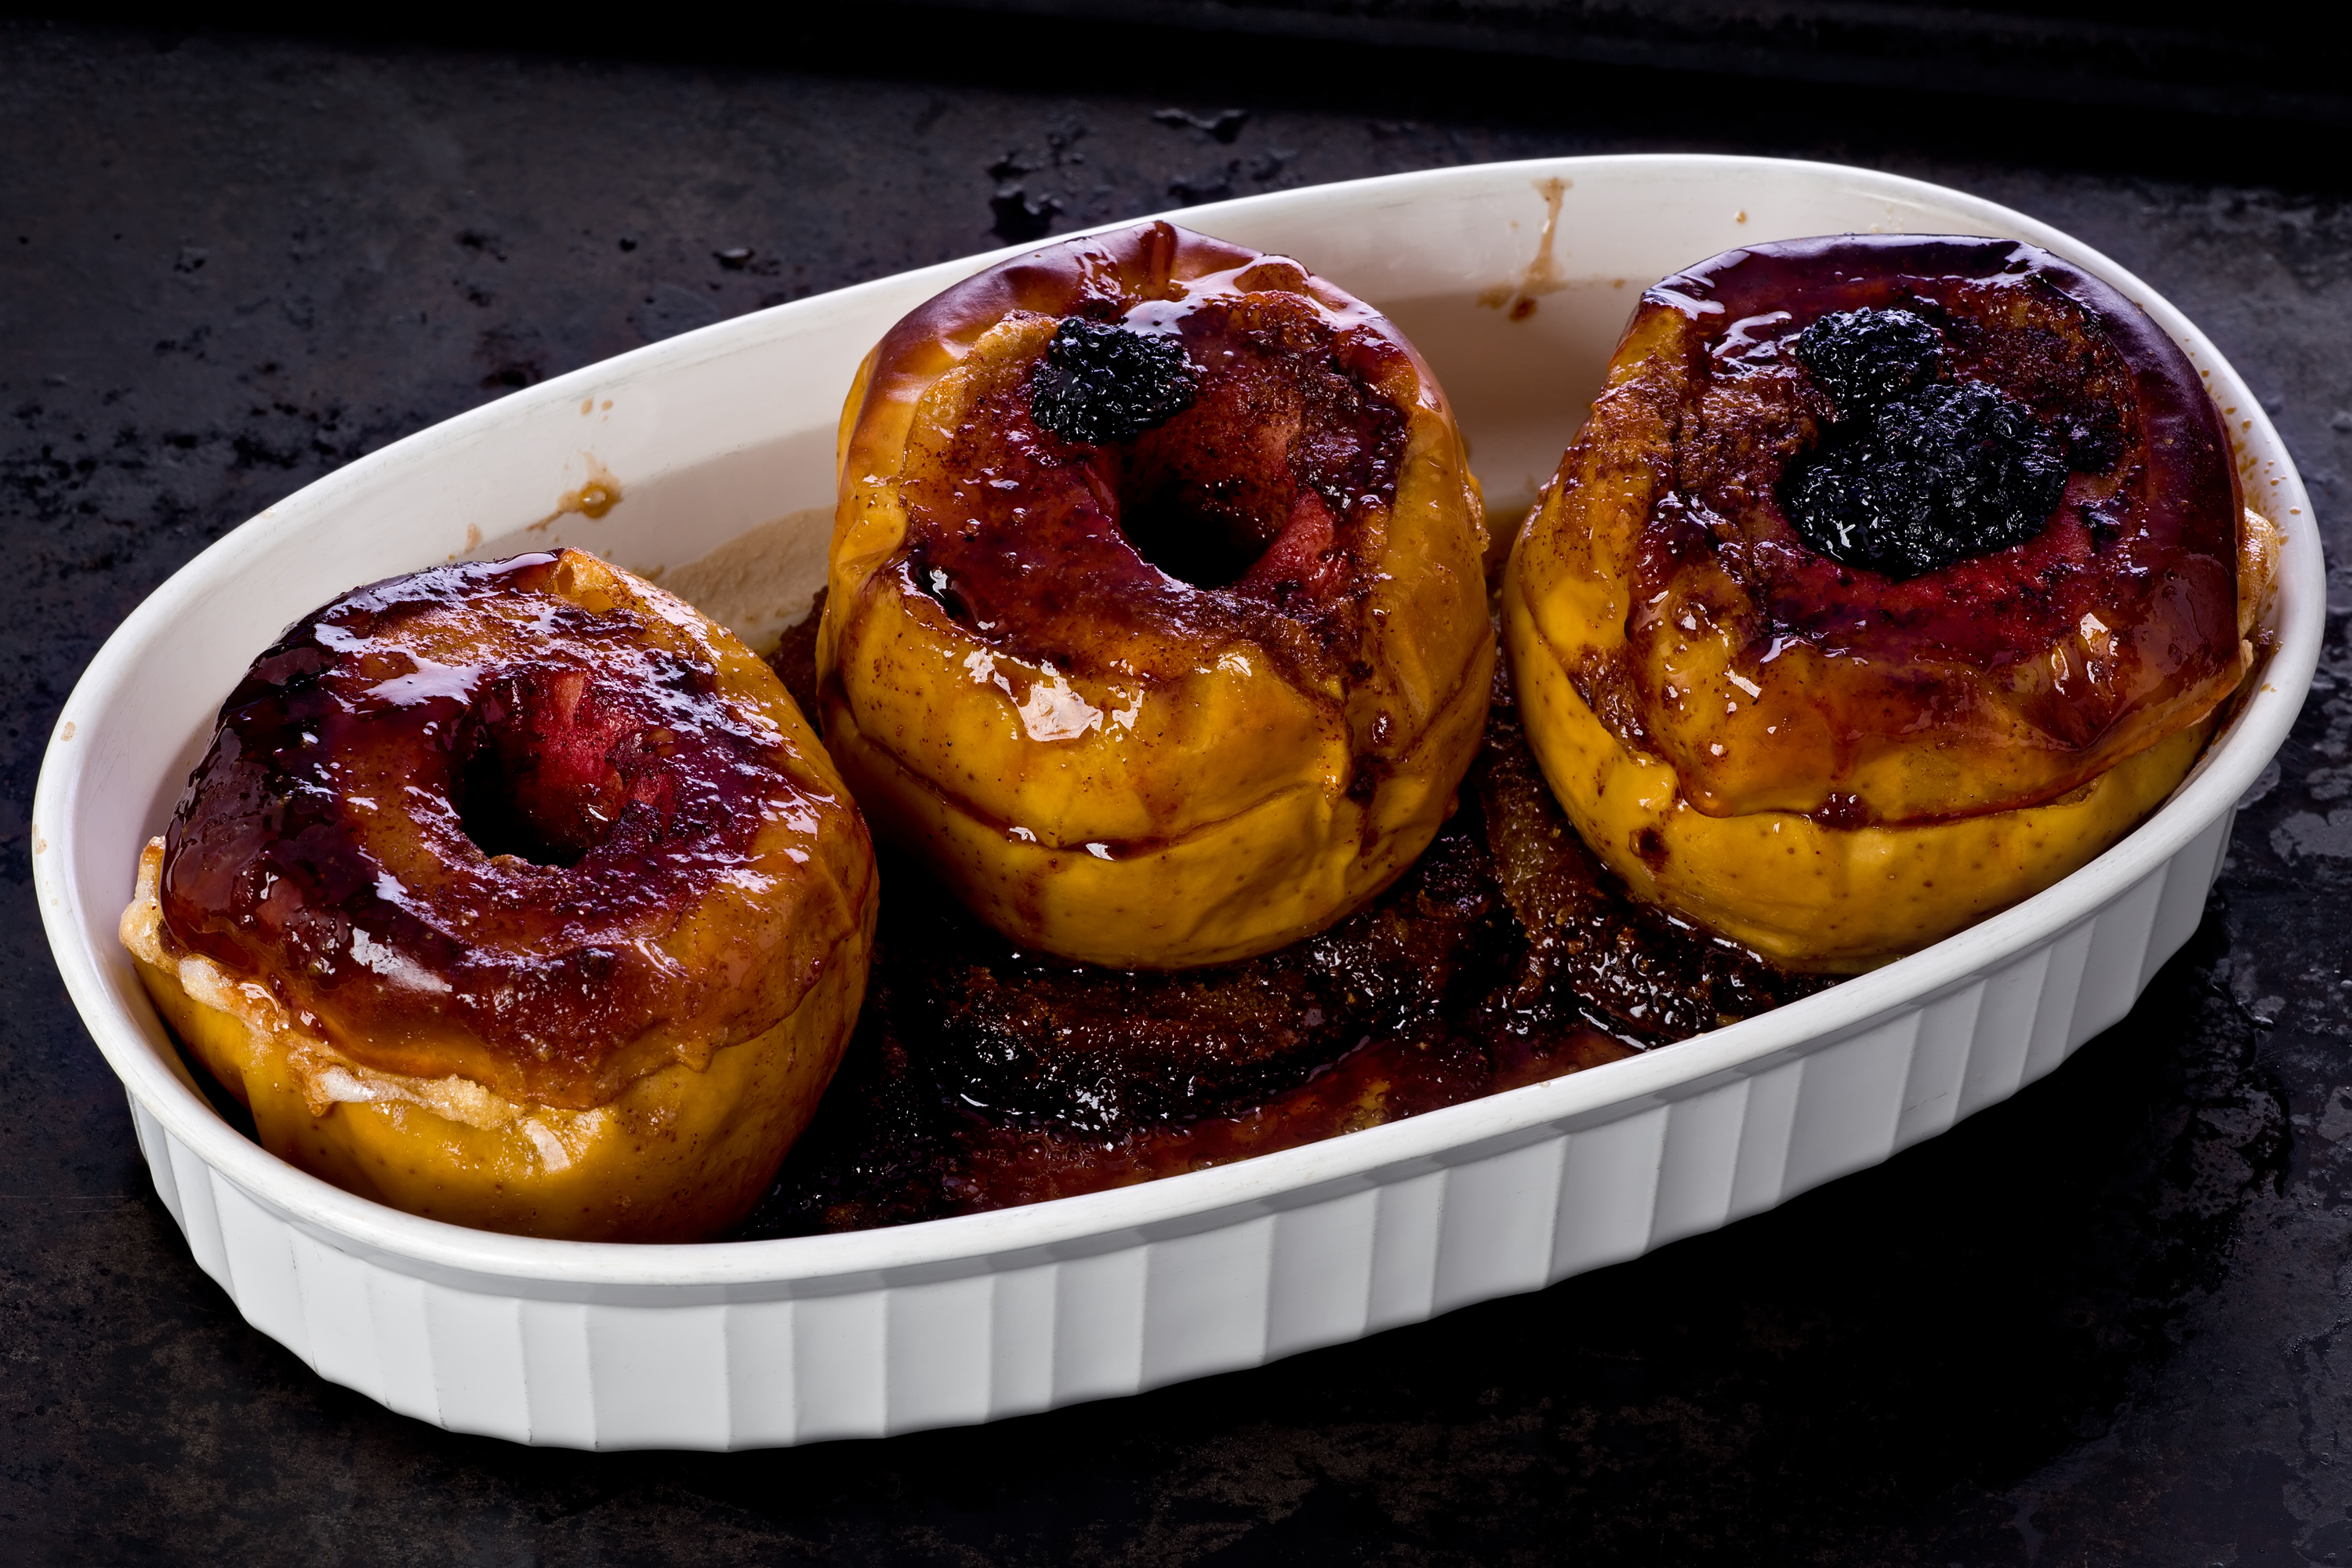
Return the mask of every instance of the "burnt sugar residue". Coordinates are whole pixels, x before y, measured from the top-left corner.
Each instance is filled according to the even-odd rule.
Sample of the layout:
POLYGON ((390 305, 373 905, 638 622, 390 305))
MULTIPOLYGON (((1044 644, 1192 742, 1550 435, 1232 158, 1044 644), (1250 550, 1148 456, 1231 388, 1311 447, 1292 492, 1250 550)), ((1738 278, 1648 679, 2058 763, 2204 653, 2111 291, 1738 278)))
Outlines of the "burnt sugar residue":
MULTIPOLYGON (((767 1199, 738 1235, 744 1238, 858 1229, 1008 1206, 1176 1174, 1381 1124, 1617 1059, 1782 1005, 1829 983, 1786 973, 1637 901, 1592 858, 1543 784, 1504 691, 1456 811, 1411 872, 1368 907, 1326 931, 1246 963, 1168 973, 1112 972, 1019 949, 978 921, 910 862, 886 862, 883 911, 868 996, 841 1073, 767 1199)), ((788 637, 775 661, 788 686, 807 683, 805 643, 788 637)))
POLYGON ((528 527, 527 532, 547 530, 566 516, 583 516, 593 521, 601 520, 625 499, 622 482, 592 454, 583 454, 588 475, 580 486, 564 490, 559 495, 554 510, 528 527))
POLYGON ((1564 195, 1571 183, 1559 176, 1535 182, 1534 188, 1546 203, 1546 214, 1534 256, 1517 282, 1502 284, 1481 290, 1476 301, 1480 307, 1501 310, 1512 322, 1524 322, 1535 315, 1538 307, 1538 296, 1558 290, 1568 282, 1558 266, 1556 246, 1564 195))

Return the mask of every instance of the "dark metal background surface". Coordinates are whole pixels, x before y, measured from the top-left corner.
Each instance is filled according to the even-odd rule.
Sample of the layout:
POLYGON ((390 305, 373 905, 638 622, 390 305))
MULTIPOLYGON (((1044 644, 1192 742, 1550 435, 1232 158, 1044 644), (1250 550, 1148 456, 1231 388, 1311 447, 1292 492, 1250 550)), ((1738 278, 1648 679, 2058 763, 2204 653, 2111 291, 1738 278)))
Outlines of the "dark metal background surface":
POLYGON ((2352 1343, 2344 1288, 2352 1243, 2352 579, 2340 574, 2320 684, 2276 773, 2253 792, 2204 929, 2133 1015, 2044 1085, 1879 1169, 1634 1264, 1262 1370, 982 1429, 734 1457, 544 1453, 443 1434, 324 1383, 243 1322, 193 1264, 139 1164, 120 1090, 65 1001, 33 909, 26 811, 56 708, 112 626, 182 561, 272 500, 367 450, 509 389, 712 319, 1089 219, 1371 173, 1542 153, 1697 147, 1844 158, 1947 182, 2037 214, 2116 255, 2194 316, 2248 375, 2303 464, 2339 562, 2352 441, 2352 220, 2333 153, 2268 118, 2150 114, 1811 85, 1516 58, 1470 75, 1365 44, 1182 39, 1094 21, 876 12, 741 52, 706 37, 632 64, 625 38, 584 39, 585 56, 461 50, 447 36, 285 38, 0 21, 0 1561, 576 1563, 653 1561, 2168 1563, 2352 1562, 2352 1343))

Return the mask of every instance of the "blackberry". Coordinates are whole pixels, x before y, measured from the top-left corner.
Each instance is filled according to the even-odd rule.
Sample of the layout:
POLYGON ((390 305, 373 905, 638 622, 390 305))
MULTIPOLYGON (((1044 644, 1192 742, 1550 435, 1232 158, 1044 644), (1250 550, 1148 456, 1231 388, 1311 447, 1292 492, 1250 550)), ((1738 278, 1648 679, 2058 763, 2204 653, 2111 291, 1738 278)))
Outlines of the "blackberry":
POLYGON ((1845 416, 1937 379, 1942 370, 1942 336, 1934 324, 1908 310, 1894 308, 1859 310, 1825 316, 1789 340, 1796 358, 1836 404, 1845 416))
POLYGON ((1169 338, 1150 336, 1124 327, 1072 317, 1063 321, 1032 375, 1031 412, 1037 424, 1067 441, 1094 445, 1129 440, 1191 407, 1195 393, 1194 374, 1181 346, 1169 338))
POLYGON ((2064 442, 2019 401, 1982 382, 1929 383, 1832 424, 1820 446, 1792 465, 1781 485, 1782 505, 1799 533, 1811 547, 1845 564, 1871 569, 1898 580, 1923 574, 1964 558, 2006 549, 2038 535, 2060 501, 2070 468, 2064 442))

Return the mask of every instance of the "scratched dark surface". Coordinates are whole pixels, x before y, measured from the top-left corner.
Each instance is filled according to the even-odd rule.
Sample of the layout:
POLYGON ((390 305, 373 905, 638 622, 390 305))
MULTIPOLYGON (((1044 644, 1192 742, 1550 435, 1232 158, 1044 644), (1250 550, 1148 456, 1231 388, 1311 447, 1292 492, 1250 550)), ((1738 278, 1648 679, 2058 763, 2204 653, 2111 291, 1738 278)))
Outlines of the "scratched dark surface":
POLYGON ((835 47, 678 48, 654 61, 461 50, 446 38, 275 38, 0 21, 0 1560, 532 1563, 822 1561, 1156 1563, 1255 1561, 2281 1564, 2352 1561, 2352 578, 2339 574, 2320 683, 2276 769, 2250 796, 2203 929, 2130 1016, 2042 1085, 1880 1168, 1633 1264, 1272 1367, 985 1428, 730 1457, 547 1453, 440 1433, 326 1384, 244 1322, 191 1260, 140 1165, 120 1090, 66 1002, 34 912, 26 816, 41 751, 63 696, 114 625, 183 561, 269 501, 370 449, 508 390, 696 324, 1079 221, 1367 174, 1549 153, 1696 147, 1836 157, 1941 180, 2036 213, 2118 257, 2189 311, 2246 373, 2305 468, 2336 559, 2346 559, 2352 406, 2352 208, 2310 125, 2007 108, 1718 81, 1571 62, 1436 83, 1403 55, 1344 54, 1341 80, 1307 75, 1306 47, 1269 43, 1235 65, 1197 44, 1030 55, 963 40, 901 70, 835 47))

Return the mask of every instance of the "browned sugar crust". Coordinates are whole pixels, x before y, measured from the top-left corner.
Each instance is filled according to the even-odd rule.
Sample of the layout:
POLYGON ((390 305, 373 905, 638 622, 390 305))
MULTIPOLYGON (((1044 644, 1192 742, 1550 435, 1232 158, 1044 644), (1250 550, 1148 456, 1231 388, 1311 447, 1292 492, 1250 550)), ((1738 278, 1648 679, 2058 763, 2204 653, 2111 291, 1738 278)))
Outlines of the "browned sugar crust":
POLYGON ((233 692, 167 831, 161 900, 167 940, 268 985, 353 1060, 421 1079, 459 1074, 513 1099, 581 1109, 606 1102, 636 1076, 675 1058, 693 1064, 783 1019, 856 931, 872 872, 862 824, 803 728, 796 745, 778 719, 790 712, 769 671, 682 604, 642 584, 636 605, 576 603, 562 555, 435 569, 352 591, 306 617, 260 657, 233 692))

